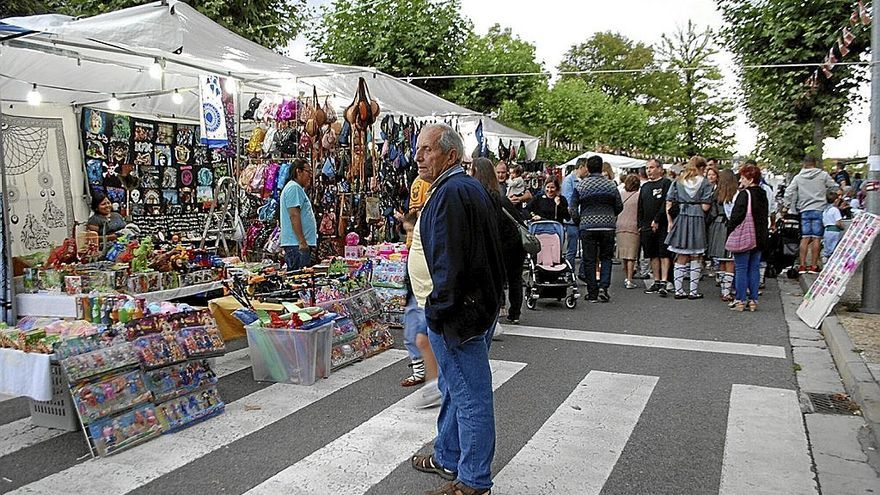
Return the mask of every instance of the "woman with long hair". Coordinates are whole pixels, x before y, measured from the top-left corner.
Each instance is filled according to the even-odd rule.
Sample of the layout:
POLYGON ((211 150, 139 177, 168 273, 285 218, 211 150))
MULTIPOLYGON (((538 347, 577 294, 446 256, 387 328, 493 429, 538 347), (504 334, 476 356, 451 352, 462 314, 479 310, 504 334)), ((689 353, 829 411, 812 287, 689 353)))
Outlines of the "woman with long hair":
POLYGON ((631 174, 626 176, 623 182, 624 189, 620 196, 623 203, 623 210, 617 218, 616 232, 617 240, 617 257, 622 260, 625 273, 624 285, 626 289, 634 289, 639 286, 633 282, 633 277, 640 246, 640 237, 638 227, 638 206, 640 187, 640 181, 638 175, 631 174))
POLYGON ((697 290, 701 275, 702 259, 706 249, 706 212, 710 209, 712 194, 712 186, 699 171, 707 166, 705 159, 698 155, 692 157, 669 189, 666 205, 669 229, 666 241, 669 251, 676 254, 674 272, 675 299, 702 299, 703 295, 697 290), (684 279, 689 276, 690 280, 690 290, 686 292, 683 285, 684 279))
POLYGON ((520 219, 519 209, 506 197, 501 195, 499 182, 493 164, 489 159, 480 157, 475 159, 467 172, 480 182, 487 190, 494 203, 498 205, 498 222, 502 245, 503 262, 506 272, 506 279, 508 288, 509 306, 507 317, 507 322, 513 324, 519 324, 523 297, 523 282, 522 273, 525 254, 517 227, 508 216, 505 211, 516 219, 520 219))
MULTIPOLYGON (((718 173, 717 185, 707 218, 707 250, 706 255, 718 263, 718 279, 721 289, 721 299, 726 302, 731 302, 734 298, 732 290, 734 275, 734 264, 732 254, 724 247, 728 236, 727 222, 733 207, 734 201, 738 188, 737 180, 732 170, 725 170, 718 173)), ((707 177, 711 172, 712 168, 710 168, 707 177)))
POLYGON ((769 227, 767 222, 769 205, 767 196, 760 184, 761 180, 761 171, 756 165, 747 165, 740 170, 740 178, 739 183, 742 190, 738 193, 728 220, 728 232, 731 233, 746 220, 747 213, 750 207, 755 230, 756 247, 748 251, 740 253, 734 253, 736 297, 734 305, 730 308, 736 311, 756 311, 759 294, 760 276, 760 266, 762 254, 766 248, 769 235, 769 227))
POLYGON ((559 182, 554 177, 550 177, 545 180, 544 187, 544 195, 536 197, 529 202, 527 208, 534 220, 550 220, 562 223, 571 218, 566 198, 559 193, 560 189, 559 182))

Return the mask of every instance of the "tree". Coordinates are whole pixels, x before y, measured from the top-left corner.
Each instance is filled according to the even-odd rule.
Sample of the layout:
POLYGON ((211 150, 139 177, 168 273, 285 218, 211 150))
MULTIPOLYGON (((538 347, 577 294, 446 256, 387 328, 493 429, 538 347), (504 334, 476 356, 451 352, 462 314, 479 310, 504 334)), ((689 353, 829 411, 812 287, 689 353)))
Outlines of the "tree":
MULTIPOLYGON (((761 156, 778 169, 793 168, 806 153, 821 158, 825 138, 839 136, 842 124, 856 98, 852 90, 864 80, 864 70, 839 65, 834 67, 830 80, 820 73, 816 90, 812 91, 804 84, 817 68, 743 68, 740 85, 748 115, 759 131, 759 151, 761 156)), ((748 0, 717 0, 727 26, 722 31, 727 46, 734 54, 739 64, 746 66, 765 64, 815 63, 822 61, 848 22, 853 3, 834 0, 776 0, 772 2, 755 2, 748 0)), ((869 40, 867 29, 851 27, 856 36, 846 60, 856 60, 866 48, 869 40)))
POLYGON ((670 36, 663 34, 658 52, 667 69, 677 76, 676 84, 668 86, 668 92, 661 99, 668 126, 672 125, 678 132, 674 139, 679 145, 673 154, 688 156, 703 154, 708 156, 731 155, 734 139, 731 129, 733 122, 733 100, 721 95, 721 73, 711 60, 718 52, 711 44, 712 32, 708 28, 699 34, 690 20, 686 29, 680 29, 670 36))
POLYGON ((49 7, 44 0, 4 0, 0 5, 0 19, 10 17, 26 16, 40 14, 44 14, 49 12, 49 7))
MULTIPOLYGON (((302 29, 308 19, 306 0, 188 0, 187 3, 222 26, 252 41, 270 48, 285 47, 302 29)), ((146 3, 146 0, 45 0, 51 12, 73 16, 91 16, 146 3)), ((16 0, 27 2, 36 0, 16 0)))
POLYGON ((611 32, 603 32, 595 34, 585 42, 571 47, 566 53, 558 68, 560 72, 625 70, 637 70, 641 72, 586 74, 561 74, 562 79, 579 78, 591 86, 598 88, 616 100, 642 103, 653 109, 656 103, 672 80, 669 74, 657 72, 658 66, 655 59, 654 49, 649 45, 634 42, 619 34, 611 32))
MULTIPOLYGON (((389 0, 385 1, 351 0, 351 2, 337 1, 325 9, 322 23, 306 34, 311 46, 311 58, 321 62, 372 67, 398 77, 432 75, 443 75, 456 73, 468 35, 472 30, 470 23, 461 16, 459 0, 448 2, 435 2, 428 0, 389 0)), ((450 80, 416 80, 412 81, 437 94, 451 86, 450 80)))
MULTIPOLYGON (((510 29, 494 24, 484 36, 470 35, 461 62, 457 70, 461 74, 537 73, 542 71, 542 65, 536 61, 535 46, 514 35, 510 29)), ((461 105, 483 113, 497 111, 502 103, 508 100, 523 101, 536 90, 546 85, 546 76, 521 76, 516 77, 463 78, 454 80, 450 89, 443 94, 444 97, 461 105)))

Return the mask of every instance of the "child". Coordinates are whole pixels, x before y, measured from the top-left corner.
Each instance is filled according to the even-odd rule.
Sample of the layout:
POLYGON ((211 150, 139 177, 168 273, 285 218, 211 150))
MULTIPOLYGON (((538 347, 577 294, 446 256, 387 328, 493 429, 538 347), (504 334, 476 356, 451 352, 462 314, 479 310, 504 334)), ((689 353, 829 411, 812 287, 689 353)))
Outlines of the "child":
POLYGON ((512 198, 522 196, 525 194, 526 189, 525 180, 522 178, 523 168, 517 164, 510 172, 510 177, 507 182, 507 194, 508 198, 512 198))
POLYGON ((838 206, 838 200, 839 196, 837 192, 829 192, 826 196, 827 206, 823 213, 824 236, 823 237, 823 249, 822 254, 825 261, 830 258, 840 239, 844 228, 841 211, 838 206))

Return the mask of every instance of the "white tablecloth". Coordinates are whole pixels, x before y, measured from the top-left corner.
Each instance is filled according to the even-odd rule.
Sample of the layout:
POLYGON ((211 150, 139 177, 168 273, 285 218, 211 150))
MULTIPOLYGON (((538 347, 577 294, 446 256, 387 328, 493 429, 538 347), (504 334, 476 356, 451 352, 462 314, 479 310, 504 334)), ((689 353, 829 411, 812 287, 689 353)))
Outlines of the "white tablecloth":
POLYGON ((27 396, 40 401, 49 401, 52 397, 52 386, 50 366, 50 356, 46 354, 28 353, 10 349, 0 349, 0 393, 16 396, 27 396))

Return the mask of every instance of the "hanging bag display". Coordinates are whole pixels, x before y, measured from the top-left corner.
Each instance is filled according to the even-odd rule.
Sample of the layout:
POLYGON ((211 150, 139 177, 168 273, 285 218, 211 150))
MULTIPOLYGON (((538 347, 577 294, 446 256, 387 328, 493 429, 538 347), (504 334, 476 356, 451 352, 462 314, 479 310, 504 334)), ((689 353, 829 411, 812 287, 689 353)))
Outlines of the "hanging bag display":
POLYGON ((747 210, 745 219, 731 232, 725 244, 725 248, 732 253, 742 253, 747 252, 757 247, 757 241, 754 220, 752 215, 751 198, 749 190, 744 191, 748 195, 747 202, 747 210))
POLYGON ((369 92, 365 79, 360 76, 357 90, 352 104, 345 110, 345 120, 358 129, 363 130, 370 126, 375 122, 379 115, 380 109, 377 101, 371 98, 369 92))
POLYGON ((337 114, 329 102, 329 97, 325 96, 325 101, 323 106, 323 110, 325 115, 325 120, 326 124, 331 124, 337 121, 337 114))

